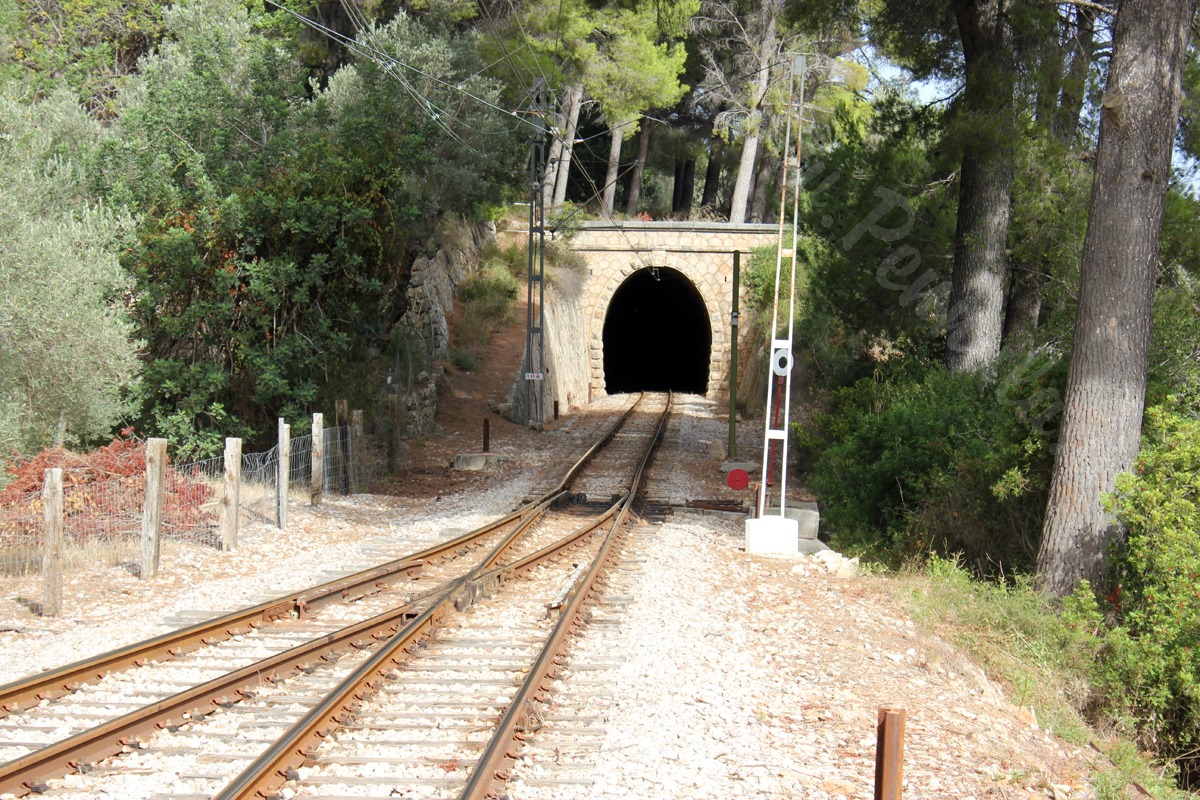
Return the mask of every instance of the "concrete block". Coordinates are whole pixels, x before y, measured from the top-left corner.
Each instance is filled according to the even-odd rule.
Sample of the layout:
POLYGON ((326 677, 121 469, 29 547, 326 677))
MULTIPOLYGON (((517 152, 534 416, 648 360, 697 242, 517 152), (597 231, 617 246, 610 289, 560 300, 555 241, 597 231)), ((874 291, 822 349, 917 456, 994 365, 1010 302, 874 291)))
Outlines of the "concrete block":
POLYGON ((795 520, 779 516, 765 516, 747 520, 745 524, 746 540, 746 552, 752 554, 783 554, 794 555, 798 553, 798 526, 795 520))
POLYGON ((804 502, 785 509, 785 517, 797 521, 799 536, 803 539, 814 540, 818 538, 819 524, 819 513, 816 507, 816 503, 804 502))
POLYGON ((824 551, 830 550, 829 546, 817 539, 812 539, 800 538, 798 542, 798 551, 803 554, 812 555, 824 551))
POLYGON ((454 469, 460 471, 478 471, 495 464, 501 460, 498 454, 490 453, 482 453, 478 454, 456 454, 454 461, 454 469))

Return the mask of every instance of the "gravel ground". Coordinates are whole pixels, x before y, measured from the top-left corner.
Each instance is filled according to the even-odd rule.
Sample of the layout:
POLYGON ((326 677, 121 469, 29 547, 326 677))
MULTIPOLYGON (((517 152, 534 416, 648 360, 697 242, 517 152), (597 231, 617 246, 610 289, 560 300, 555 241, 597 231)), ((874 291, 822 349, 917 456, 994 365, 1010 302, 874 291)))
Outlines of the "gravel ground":
MULTIPOLYGON (((599 761, 605 770, 588 795, 597 798, 758 797, 871 798, 877 708, 896 705, 907 710, 905 796, 911 798, 1092 798, 1088 752, 1058 740, 1008 700, 1002 689, 948 645, 919 631, 890 598, 885 579, 837 576, 819 559, 751 557, 742 552, 742 520, 687 511, 674 514, 657 532, 655 553, 618 633, 627 658, 618 672, 626 691, 609 713, 599 761)), ((426 440, 411 470, 422 475, 421 490, 406 494, 403 475, 382 494, 327 498, 320 508, 294 507, 286 533, 260 524, 243 531, 237 552, 225 554, 202 546, 175 545, 164 550, 159 577, 141 582, 126 569, 99 564, 68 576, 62 617, 47 620, 30 611, 28 582, 0 584, 0 683, 163 632, 172 627, 378 562, 480 525, 487 516, 512 509, 553 461, 551 450, 575 443, 596 424, 591 412, 616 408, 619 398, 604 398, 545 433, 503 432, 493 440, 501 465, 469 476, 445 473, 445 465, 462 443, 451 436, 426 440)), ((685 398, 657 466, 674 495, 691 499, 726 499, 742 496, 724 488, 713 451, 726 434, 722 410, 703 398, 685 398)), ((753 425, 741 435, 743 443, 758 443, 753 425)))

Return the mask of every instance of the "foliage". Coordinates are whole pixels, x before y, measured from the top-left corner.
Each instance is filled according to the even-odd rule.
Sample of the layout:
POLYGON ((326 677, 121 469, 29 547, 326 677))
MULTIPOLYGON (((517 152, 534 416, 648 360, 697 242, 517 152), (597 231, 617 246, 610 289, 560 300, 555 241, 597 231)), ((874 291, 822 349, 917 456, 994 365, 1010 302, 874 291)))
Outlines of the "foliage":
POLYGON ((1200 416, 1200 282, 1184 273, 1176 272, 1174 284, 1161 281, 1156 291, 1147 392, 1147 406, 1165 403, 1168 396, 1173 396, 1177 404, 1192 416, 1200 416))
POLYGON ((1133 720, 1144 742, 1165 757, 1178 758, 1185 781, 1193 785, 1200 780, 1200 622, 1200 422, 1169 405, 1148 409, 1144 444, 1134 473, 1119 477, 1111 508, 1128 532, 1123 545, 1118 546, 1110 559, 1117 587, 1110 597, 1116 624, 1105 638, 1106 649, 1099 667, 1109 701, 1133 720))
POLYGON ((1200 45, 1194 42, 1189 49, 1183 72, 1183 94, 1181 110, 1181 123, 1177 138, 1181 149, 1193 158, 1200 156, 1200 45))
POLYGON ((1087 218, 1086 210, 1092 182, 1091 166, 1065 146, 1042 134, 1032 125, 1028 125, 1025 136, 1019 139, 1015 154, 1016 169, 1012 189, 1012 207, 1009 231, 1009 258, 1012 265, 1034 270, 1043 277, 1042 306, 1037 339, 1042 342, 1068 335, 1074 322, 1075 299, 1079 284, 1079 270, 1087 218))
POLYGON ((981 375, 951 375, 939 366, 917 367, 901 358, 895 365, 881 364, 878 375, 832 393, 827 409, 815 411, 812 422, 798 432, 799 443, 813 461, 808 484, 822 502, 823 519, 839 544, 897 563, 924 559, 931 551, 946 555, 962 553, 977 574, 1008 573, 1033 563, 1045 500, 1049 442, 1033 430, 1024 407, 1003 396, 1004 388, 981 375), (917 368, 924 374, 904 374, 917 368))
MULTIPOLYGON (((134 438, 132 429, 126 429, 107 445, 86 453, 75 453, 59 447, 46 449, 32 456, 13 460, 7 466, 9 483, 0 493, 0 508, 18 508, 42 491, 45 471, 52 468, 63 469, 64 509, 67 530, 81 543, 96 535, 111 533, 113 519, 136 519, 140 516, 145 496, 146 459, 144 442, 134 438)), ((211 512, 203 508, 215 495, 215 490, 203 480, 175 470, 168 470, 164 486, 163 522, 176 532, 197 529, 213 522, 211 512)), ((42 521, 35 515, 15 515, 14 524, 0 531, 1 543, 9 546, 39 537, 42 521)))
POLYGON ((679 80, 687 54, 683 45, 660 42, 654 7, 647 5, 638 10, 622 10, 610 15, 603 27, 603 36, 599 37, 605 44, 591 61, 584 78, 584 85, 588 95, 599 102, 605 119, 611 128, 625 126, 620 132, 623 138, 630 138, 637 130, 637 126, 629 124, 647 109, 673 106, 688 89, 679 80))
MULTIPOLYGON (((917 624, 937 638, 930 641, 926 659, 944 669, 958 671, 974 669, 959 663, 960 653, 937 647, 937 641, 948 640, 985 670, 989 678, 1003 682, 1016 705, 1031 709, 1040 726, 1067 740, 1081 744, 1096 740, 1097 733, 1084 723, 1090 717, 1112 730, 1100 716, 1103 687, 1093 682, 1104 645, 1099 633, 1104 630, 1103 617, 1090 590, 1086 586, 1057 605, 1035 589, 1025 576, 986 582, 977 581, 959 560, 932 556, 920 570, 907 570, 895 576, 897 596, 909 607, 917 624)), ((1114 800, 1125 798, 1133 781, 1161 800, 1181 800, 1189 796, 1174 790, 1169 771, 1153 764, 1130 742, 1117 738, 1100 743, 1112 766, 1098 762, 1092 776, 1097 799, 1114 800)))
MULTIPOLYGON (((503 260, 485 260, 479 268, 460 285, 458 293, 462 306, 462 311, 455 329, 455 339, 460 348, 480 345, 489 340, 494 331, 511 323, 513 319, 513 305, 519 294, 520 287, 514 274, 503 260)), ((470 367, 456 365, 469 371, 470 367)))
POLYGON ((474 371, 476 364, 474 359, 469 352, 465 350, 456 349, 450 352, 450 362, 455 369, 462 372, 470 372, 474 371))
POLYGON ((124 79, 134 71, 138 59, 153 48, 161 35, 163 4, 154 0, 46 0, 36 3, 12 3, 11 37, 6 52, 0 52, 0 67, 9 59, 17 69, 10 70, 14 76, 20 76, 30 92, 41 95, 52 93, 57 88, 67 88, 93 112, 104 115, 112 112, 111 102, 124 79))
POLYGON ((530 0, 514 7, 513 13, 503 20, 496 20, 489 14, 487 18, 488 35, 479 42, 481 56, 506 85, 506 99, 511 103, 527 104, 530 99, 529 75, 541 76, 549 86, 556 89, 579 79, 597 53, 596 12, 586 0, 530 0))
POLYGON ((28 107, 0 97, 0 452, 31 453, 56 440, 83 444, 108 434, 125 409, 121 394, 137 380, 136 346, 129 341, 130 327, 120 306, 127 283, 116 254, 130 220, 86 199, 80 165, 101 135, 96 126, 65 92, 28 107))
POLYGON ((166 13, 169 38, 120 95, 118 135, 97 157, 96 188, 141 212, 137 241, 124 258, 139 287, 132 310, 149 357, 140 419, 152 431, 179 436, 178 447, 196 456, 210 452, 219 436, 268 434, 277 416, 296 418, 333 397, 370 396, 368 354, 385 348, 392 325, 402 316, 408 266, 448 211, 474 215, 501 201, 520 161, 503 119, 462 92, 494 100, 497 88, 480 76, 469 46, 436 36, 402 14, 389 25, 364 32, 363 41, 383 58, 421 66, 421 74, 391 62, 364 61, 335 73, 323 92, 306 85, 295 52, 284 45, 271 18, 231 0, 191 0, 166 13))
POLYGON ((940 163, 937 148, 938 112, 917 108, 901 98, 891 97, 877 103, 865 128, 848 121, 845 140, 806 164, 801 224, 806 234, 824 241, 823 257, 812 261, 810 310, 815 317, 836 320, 840 338, 861 357, 879 341, 936 343, 942 335, 954 228, 950 182, 939 178, 940 171, 953 172, 940 163))

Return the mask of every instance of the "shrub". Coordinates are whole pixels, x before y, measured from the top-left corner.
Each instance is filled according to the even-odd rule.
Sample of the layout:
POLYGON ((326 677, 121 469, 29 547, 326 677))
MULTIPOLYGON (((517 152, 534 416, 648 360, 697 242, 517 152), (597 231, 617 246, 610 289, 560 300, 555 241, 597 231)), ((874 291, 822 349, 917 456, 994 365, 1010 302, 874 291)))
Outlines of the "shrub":
POLYGON ((1116 625, 1107 633, 1107 648, 1097 670, 1116 713, 1133 718, 1144 743, 1165 757, 1180 758, 1181 778, 1190 785, 1200 781, 1200 602, 1200 422, 1167 405, 1147 410, 1144 445, 1133 474, 1119 476, 1111 507, 1128 532, 1124 542, 1115 548, 1110 559, 1116 588, 1110 596, 1116 625))
POLYGON ((451 363, 456 370, 463 372, 472 372, 475 368, 475 363, 474 359, 469 352, 462 350, 453 350, 450 355, 450 359, 451 363))
MULTIPOLYGON (((97 535, 111 535, 114 524, 125 524, 140 517, 145 494, 145 443, 134 438, 132 429, 126 429, 108 445, 86 453, 74 453, 62 448, 48 448, 31 457, 14 459, 8 464, 9 482, 0 493, 0 551, 38 538, 41 526, 39 493, 42 489, 45 471, 51 468, 61 468, 68 497, 65 503, 66 529, 80 544, 97 535), (24 513, 35 510, 38 514, 24 513)), ((203 530, 216 521, 205 507, 216 494, 201 476, 192 476, 173 469, 167 471, 164 492, 163 520, 166 527, 177 532, 203 530)))
POLYGON ((822 502, 824 520, 842 545, 894 563, 924 559, 929 553, 962 554, 979 574, 1001 573, 1029 565, 1035 555, 1045 496, 1050 451, 1044 437, 1034 436, 1017 407, 997 401, 997 383, 977 375, 951 375, 940 367, 931 367, 924 376, 882 380, 866 379, 832 394, 832 408, 814 415, 813 424, 801 434, 799 443, 815 456, 809 484, 822 502))
POLYGON ((463 305, 463 311, 456 327, 456 338, 459 346, 464 347, 482 344, 488 340, 494 330, 510 323, 513 318, 513 304, 519 294, 520 286, 517 280, 509 270, 504 260, 491 260, 486 262, 460 285, 458 296, 463 305))

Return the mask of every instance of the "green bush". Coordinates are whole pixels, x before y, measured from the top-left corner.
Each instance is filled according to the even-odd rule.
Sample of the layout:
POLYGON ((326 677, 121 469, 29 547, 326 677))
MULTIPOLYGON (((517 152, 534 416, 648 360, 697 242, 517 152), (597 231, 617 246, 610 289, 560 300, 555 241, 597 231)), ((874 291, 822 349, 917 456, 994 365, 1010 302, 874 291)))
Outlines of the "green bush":
POLYGON ((472 372, 475 368, 475 360, 467 350, 451 350, 450 361, 454 368, 461 372, 472 372))
POLYGON ((814 457, 808 484, 822 502, 824 522, 841 545, 896 564, 925 558, 930 552, 963 556, 978 574, 998 574, 1030 566, 1036 550, 1045 498, 1049 459, 1049 437, 1035 435, 1021 406, 1000 401, 1001 384, 978 375, 952 375, 940 367, 932 367, 921 377, 903 375, 904 366, 897 366, 898 378, 864 379, 831 395, 831 407, 814 415, 813 423, 800 433, 799 444, 814 457))
POLYGON ((519 294, 520 285, 503 261, 490 261, 485 263, 459 286, 458 295, 463 305, 463 312, 456 330, 456 337, 460 346, 478 345, 487 341, 494 330, 511 322, 513 318, 513 305, 519 294))
POLYGON ((1124 543, 1115 548, 1110 559, 1116 588, 1110 596, 1116 624, 1107 634, 1106 650, 1097 670, 1115 712, 1134 720, 1143 742, 1164 757, 1180 759, 1181 776, 1188 785, 1200 780, 1200 619, 1200 421, 1177 412, 1179 407, 1161 406, 1147 410, 1144 444, 1134 472, 1119 477, 1111 508, 1128 530, 1124 543))

